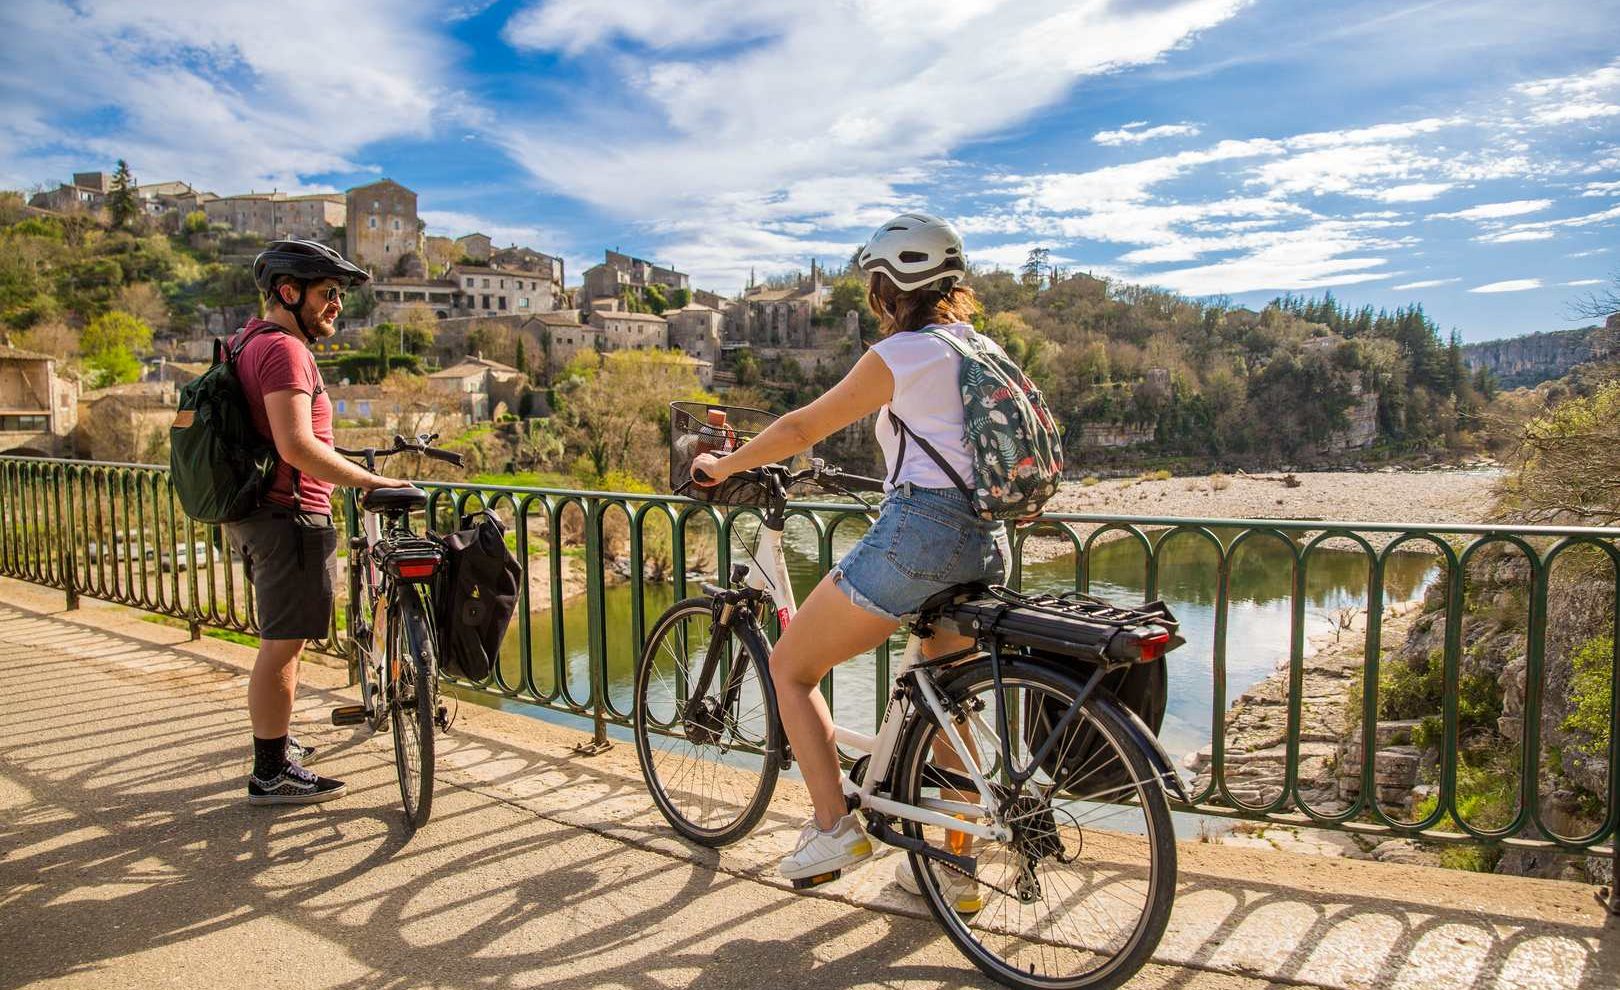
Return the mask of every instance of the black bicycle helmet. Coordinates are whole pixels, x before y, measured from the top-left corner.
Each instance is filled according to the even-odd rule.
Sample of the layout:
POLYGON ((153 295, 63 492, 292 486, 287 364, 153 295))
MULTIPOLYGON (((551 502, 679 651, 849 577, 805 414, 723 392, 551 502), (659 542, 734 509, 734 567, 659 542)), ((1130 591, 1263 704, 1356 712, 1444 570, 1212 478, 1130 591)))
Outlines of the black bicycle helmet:
POLYGON ((261 292, 269 294, 278 278, 289 277, 306 282, 324 278, 332 278, 343 282, 346 288, 367 283, 371 277, 369 273, 346 260, 338 252, 323 244, 307 239, 285 239, 271 242, 256 258, 253 267, 254 281, 261 292))

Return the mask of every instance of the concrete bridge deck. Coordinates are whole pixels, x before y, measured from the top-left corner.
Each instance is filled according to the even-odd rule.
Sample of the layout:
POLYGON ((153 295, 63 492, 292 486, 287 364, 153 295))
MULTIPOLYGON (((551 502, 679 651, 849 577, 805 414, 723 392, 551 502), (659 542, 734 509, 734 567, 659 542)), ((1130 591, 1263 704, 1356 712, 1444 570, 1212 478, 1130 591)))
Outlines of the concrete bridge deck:
MULTIPOLYGON (((347 798, 315 808, 250 808, 242 797, 250 757, 244 696, 251 650, 141 620, 135 612, 94 603, 63 613, 60 594, 6 580, 0 587, 0 987, 513 987, 734 988, 991 986, 950 945, 921 907, 893 886, 888 856, 812 894, 794 894, 770 869, 807 808, 798 785, 786 781, 758 835, 718 854, 675 840, 645 796, 630 744, 590 758, 571 752, 585 736, 567 727, 462 704, 455 733, 443 742, 433 822, 412 837, 402 828, 388 738, 326 725, 327 709, 350 700, 341 672, 306 663, 295 731, 327 751, 320 768, 350 782, 347 798)), ((1620 987, 1620 933, 1585 886, 1183 843, 1179 894, 1168 935, 1133 987, 1244 990, 1279 986, 1457 988, 1605 988, 1620 987)))

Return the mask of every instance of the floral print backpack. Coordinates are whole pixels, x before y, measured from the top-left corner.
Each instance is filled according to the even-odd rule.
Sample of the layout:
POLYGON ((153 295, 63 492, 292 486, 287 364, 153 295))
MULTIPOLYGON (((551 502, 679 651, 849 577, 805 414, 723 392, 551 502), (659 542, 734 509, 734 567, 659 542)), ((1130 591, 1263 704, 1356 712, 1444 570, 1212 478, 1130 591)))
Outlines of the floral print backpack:
POLYGON ((950 334, 930 329, 920 330, 945 342, 962 356, 958 381, 964 408, 965 439, 974 457, 974 478, 971 487, 926 440, 916 434, 890 410, 889 418, 902 439, 891 482, 898 476, 907 436, 916 441, 965 495, 984 519, 1016 520, 1034 517, 1058 489, 1062 473, 1062 439, 1041 393, 1016 364, 996 348, 959 340, 950 334))

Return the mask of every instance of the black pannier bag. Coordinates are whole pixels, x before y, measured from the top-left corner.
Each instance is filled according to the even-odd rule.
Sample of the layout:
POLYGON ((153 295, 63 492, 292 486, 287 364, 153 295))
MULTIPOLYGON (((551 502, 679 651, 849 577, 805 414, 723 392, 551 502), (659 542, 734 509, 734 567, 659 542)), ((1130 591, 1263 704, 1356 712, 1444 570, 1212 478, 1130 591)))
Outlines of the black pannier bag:
POLYGON ((445 537, 446 563, 434 601, 435 620, 438 632, 441 667, 453 675, 473 681, 485 680, 499 661, 501 645, 518 600, 522 570, 516 558, 506 546, 504 527, 492 513, 485 511, 463 516, 460 529, 445 537))
MULTIPOLYGON (((1161 600, 1137 607, 1118 607, 1082 593, 1026 596, 998 586, 985 595, 958 602, 947 612, 964 635, 974 635, 987 649, 992 638, 1006 661, 1021 655, 1046 659, 1073 668, 1083 683, 1101 660, 1126 664, 1104 675, 1098 690, 1107 690, 1156 735, 1162 726, 1167 704, 1168 683, 1165 653, 1183 644, 1175 617, 1161 600), (1132 659, 1157 653, 1152 660, 1132 659)), ((1117 759, 1103 756, 1109 749, 1092 724, 1073 719, 1043 761, 1042 771, 1078 799, 1113 800, 1130 783, 1127 768, 1117 759)), ((1025 714, 1020 730, 1031 756, 1044 745, 1064 713, 1053 698, 1044 696, 1025 714)))

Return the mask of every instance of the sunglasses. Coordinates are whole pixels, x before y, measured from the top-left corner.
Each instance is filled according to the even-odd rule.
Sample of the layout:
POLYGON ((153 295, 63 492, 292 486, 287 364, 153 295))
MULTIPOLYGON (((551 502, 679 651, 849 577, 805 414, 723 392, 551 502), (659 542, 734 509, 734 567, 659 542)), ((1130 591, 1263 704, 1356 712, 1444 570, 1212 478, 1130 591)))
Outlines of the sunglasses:
POLYGON ((320 292, 328 302, 334 302, 338 300, 342 294, 342 289, 338 286, 330 286, 320 292))

